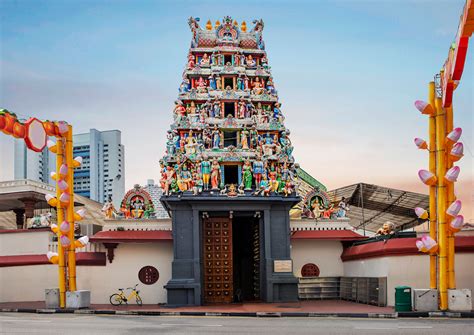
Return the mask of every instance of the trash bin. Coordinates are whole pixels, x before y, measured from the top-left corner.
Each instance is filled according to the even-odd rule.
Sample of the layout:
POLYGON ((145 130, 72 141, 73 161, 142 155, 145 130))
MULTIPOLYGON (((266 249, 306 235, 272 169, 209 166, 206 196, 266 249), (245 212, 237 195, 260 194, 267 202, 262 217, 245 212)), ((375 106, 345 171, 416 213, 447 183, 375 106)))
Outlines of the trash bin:
POLYGON ((398 312, 408 311, 412 311, 412 291, 411 287, 407 286, 398 286, 396 287, 395 288, 395 311, 398 312))

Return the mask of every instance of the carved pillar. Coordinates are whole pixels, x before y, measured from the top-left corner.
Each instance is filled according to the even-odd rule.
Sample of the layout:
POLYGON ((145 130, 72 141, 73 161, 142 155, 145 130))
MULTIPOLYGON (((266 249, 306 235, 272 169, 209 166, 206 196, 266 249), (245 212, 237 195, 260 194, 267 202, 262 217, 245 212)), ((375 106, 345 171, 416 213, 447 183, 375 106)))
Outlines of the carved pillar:
POLYGON ((13 210, 16 215, 16 221, 17 229, 23 229, 24 222, 24 218, 25 210, 23 209, 15 209, 13 210))
POLYGON ((105 248, 107 249, 107 258, 109 261, 109 263, 112 263, 114 258, 114 250, 118 245, 118 243, 103 243, 105 248))
POLYGON ((18 199, 23 202, 24 206, 25 217, 26 219, 33 218, 34 216, 35 205, 37 201, 33 199, 18 199))

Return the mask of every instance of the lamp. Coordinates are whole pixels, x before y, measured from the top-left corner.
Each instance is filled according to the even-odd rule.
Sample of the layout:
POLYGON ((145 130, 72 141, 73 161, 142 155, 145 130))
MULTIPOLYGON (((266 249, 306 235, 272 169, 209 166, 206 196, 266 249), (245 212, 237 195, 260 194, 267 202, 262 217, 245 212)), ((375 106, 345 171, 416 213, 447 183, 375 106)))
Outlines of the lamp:
POLYGON ((460 168, 458 166, 454 166, 447 171, 444 178, 445 178, 446 181, 454 183, 455 182, 456 182, 460 172, 460 168))
POLYGON ((462 134, 462 128, 455 128, 446 136, 446 140, 447 144, 453 144, 457 142, 461 136, 462 134))
POLYGON ((446 211, 446 214, 454 218, 455 217, 458 215, 462 207, 462 202, 459 200, 457 200, 450 204, 450 205, 446 211))
POLYGON ((76 221, 80 221, 85 217, 87 210, 85 209, 80 209, 74 213, 74 220, 76 221))
POLYGON ((58 255, 59 254, 54 252, 48 251, 46 255, 50 263, 51 262, 53 264, 58 264, 59 259, 58 255))
POLYGON ((419 149, 425 150, 428 149, 428 146, 426 141, 420 138, 415 138, 414 141, 415 144, 418 148, 419 149))
POLYGON ((460 160, 463 156, 463 143, 459 142, 455 144, 451 150, 449 155, 451 160, 454 162, 456 162, 460 160))
POLYGON ((74 242, 75 248, 81 248, 86 246, 89 242, 89 237, 87 236, 83 236, 74 242))
POLYGON ((47 146, 49 150, 53 153, 57 153, 57 146, 56 142, 52 141, 53 140, 48 140, 47 142, 47 146))
POLYGON ((449 230, 453 232, 459 232, 462 228, 464 224, 464 217, 461 215, 457 215, 450 223, 448 227, 449 230))
POLYGON ((56 197, 53 196, 49 194, 47 194, 46 193, 45 198, 48 204, 52 207, 56 207, 57 205, 57 201, 56 197))
POLYGON ((416 207, 415 209, 415 213, 419 219, 423 219, 424 220, 428 219, 429 215, 427 211, 427 210, 424 209, 420 207, 416 207))
POLYGON ((418 100, 414 102, 415 106, 422 114, 429 115, 434 115, 435 113, 435 111, 432 105, 424 101, 418 100))
POLYGON ((83 160, 82 156, 78 156, 74 158, 73 163, 73 167, 76 168, 81 166, 83 161, 83 160))
POLYGON ((431 172, 423 169, 421 169, 420 171, 419 169, 418 175, 422 182, 427 185, 432 186, 436 184, 437 180, 436 176, 431 172))

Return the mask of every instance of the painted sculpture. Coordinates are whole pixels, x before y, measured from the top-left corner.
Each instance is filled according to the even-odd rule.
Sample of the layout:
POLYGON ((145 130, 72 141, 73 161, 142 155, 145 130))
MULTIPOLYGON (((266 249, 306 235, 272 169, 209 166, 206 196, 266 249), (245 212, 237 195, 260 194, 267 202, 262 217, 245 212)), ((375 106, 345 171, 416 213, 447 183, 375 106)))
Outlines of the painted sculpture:
MULTIPOLYGON (((239 26, 228 16, 214 26, 210 23, 202 29, 197 18, 190 18, 188 22, 192 33, 192 41, 174 109, 174 120, 167 134, 166 151, 160 162, 160 183, 166 196, 183 193, 197 195, 207 192, 212 195, 243 196, 295 196, 297 188, 295 162, 292 155, 293 147, 289 138, 290 131, 285 128, 283 114, 268 61, 262 36, 264 25, 262 20, 254 20, 254 28, 247 30, 247 26, 239 26)), ((146 217, 146 204, 137 203, 136 208, 125 206, 122 215, 146 217)))
MULTIPOLYGON (((110 212, 113 207, 110 201, 106 203, 103 208, 106 212, 106 215, 111 215, 115 216, 117 218, 133 219, 137 219, 154 218, 154 206, 151 197, 147 191, 138 185, 135 185, 133 189, 129 190, 125 195, 121 203, 120 209, 118 213, 114 215, 114 212, 110 212), (109 214, 107 212, 109 210, 109 214)), ((166 186, 166 180, 162 182, 164 182, 166 186)))

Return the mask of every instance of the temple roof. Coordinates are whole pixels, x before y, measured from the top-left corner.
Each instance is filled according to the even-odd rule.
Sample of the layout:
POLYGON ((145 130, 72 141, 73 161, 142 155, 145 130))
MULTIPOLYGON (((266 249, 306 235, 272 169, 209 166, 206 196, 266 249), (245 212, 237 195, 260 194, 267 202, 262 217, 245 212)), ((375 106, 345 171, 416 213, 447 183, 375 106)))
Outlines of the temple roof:
POLYGON ((357 229, 363 229, 374 232, 378 230, 385 222, 389 221, 393 223, 397 230, 404 230, 418 225, 422 223, 417 217, 414 211, 414 207, 428 208, 429 199, 428 195, 364 183, 359 183, 332 190, 327 192, 332 203, 338 204, 344 196, 350 209, 345 215, 351 219, 351 224, 357 229))
POLYGON ((318 187, 322 190, 325 191, 327 191, 327 189, 325 185, 324 185, 300 167, 299 166, 296 170, 298 177, 301 178, 301 179, 312 187, 318 187))

